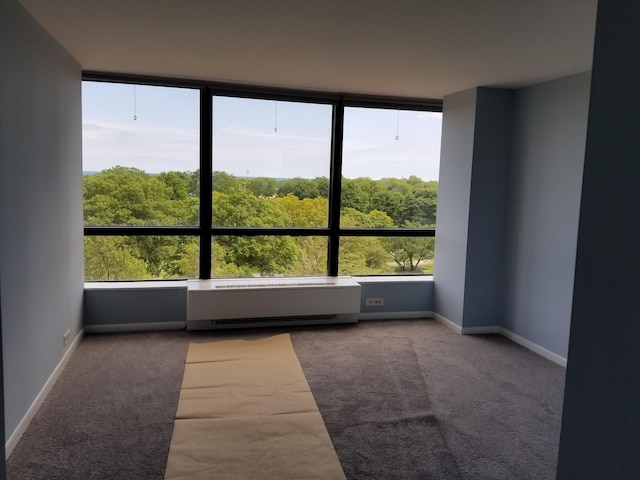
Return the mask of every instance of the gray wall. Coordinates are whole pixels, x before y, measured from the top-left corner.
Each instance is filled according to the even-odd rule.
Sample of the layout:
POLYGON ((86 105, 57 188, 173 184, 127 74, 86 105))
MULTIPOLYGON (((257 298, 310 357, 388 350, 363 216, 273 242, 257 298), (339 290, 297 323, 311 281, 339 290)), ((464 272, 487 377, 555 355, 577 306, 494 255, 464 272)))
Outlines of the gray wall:
POLYGON ((640 86, 640 1, 609 0, 599 2, 596 31, 592 81, 577 249, 571 329, 564 408, 559 454, 558 479, 640 479, 640 347, 640 256, 638 249, 640 234, 640 86))
MULTIPOLYGON (((6 480, 6 451, 4 442, 0 442, 1 445, 0 450, 0 480, 6 480)), ((4 396, 3 381, 0 385, 0 431, 4 431, 5 426, 4 417, 4 396)), ((0 327, 0 380, 3 378, 2 357, 1 353, 2 349, 2 333, 0 327)), ((0 279, 0 326, 2 322, 2 317, 1 278, 0 279)))
POLYGON ((435 312, 463 328, 480 328, 500 325, 503 315, 505 201, 511 137, 513 94, 509 89, 477 88, 445 97, 442 139, 434 271, 435 312))
MULTIPOLYGON (((186 322, 187 298, 187 289, 186 282, 146 282, 142 284, 111 284, 106 287, 98 283, 88 283, 84 295, 84 321, 89 330, 109 330, 109 326, 126 329, 130 326, 137 328, 144 328, 150 325, 156 328, 162 328, 162 323, 169 327, 171 323, 186 322)), ((430 276, 404 278, 399 277, 389 281, 385 281, 378 277, 357 279, 361 284, 361 311, 365 318, 372 318, 413 316, 433 311, 433 282, 430 276), (384 306, 366 306, 365 301, 367 297, 384 298, 384 306)))
POLYGON ((554 81, 517 91, 515 100, 513 143, 509 183, 507 243, 507 279, 505 292, 506 314, 502 327, 563 357, 567 357, 579 212, 589 98, 590 74, 586 73, 554 81))
POLYGON ((161 285, 166 282, 147 282, 143 288, 138 287, 114 286, 110 288, 104 288, 88 285, 85 291, 84 304, 84 317, 85 325, 89 327, 112 325, 127 325, 154 324, 182 322, 186 325, 187 301, 187 288, 186 281, 182 282, 170 282, 173 286, 161 285))
POLYGON ((501 325, 503 317, 503 308, 505 224, 505 210, 507 186, 507 172, 510 156, 514 91, 503 89, 479 88, 477 96, 473 156, 469 202, 469 213, 466 255, 467 259, 464 294, 464 316, 463 327, 472 328, 501 325))
POLYGON ((443 117, 437 217, 437 230, 434 259, 434 308, 437 313, 460 326, 463 321, 463 300, 466 265, 466 250, 468 227, 471 180, 477 89, 472 89, 445 97, 443 105, 443 117))
POLYGON ((383 316, 394 315, 401 317, 403 313, 409 314, 423 312, 432 312, 434 307, 433 290, 434 285, 431 277, 423 277, 419 279, 415 277, 406 279, 396 278, 391 281, 385 282, 375 277, 367 278, 355 278, 361 284, 361 314, 371 314, 383 316), (375 298, 384 298, 384 306, 367 306, 365 300, 370 297, 375 298))
POLYGON ((636 60, 640 45, 640 29, 637 24, 626 23, 627 29, 617 30, 624 18, 640 18, 640 7, 631 12, 606 17, 609 24, 599 62, 594 65, 594 84, 585 163, 591 73, 576 75, 517 91, 509 107, 509 99, 483 89, 462 92, 445 98, 435 271, 435 311, 464 328, 491 325, 492 315, 500 327, 569 360, 558 474, 560 479, 640 478, 637 447, 640 443, 640 381, 636 369, 640 358, 635 342, 640 333, 637 317, 640 307, 640 257, 636 251, 640 230, 637 211, 640 204, 640 134, 640 68, 636 60), (503 237, 487 235, 482 226, 495 225, 499 234, 502 214, 503 237), (506 180, 492 192, 490 179, 506 174, 506 180), (489 243, 503 246, 502 254, 484 247, 489 243), (513 116, 512 133, 506 121, 510 107, 513 116), (501 159, 508 158, 508 166, 492 157, 492 148, 501 159), (470 312, 484 308, 485 312, 478 316, 470 312), (616 58, 615 51, 624 52, 624 58, 616 58), (498 307, 502 296, 503 315, 498 307), (500 285, 500 268, 505 270, 500 285))
POLYGON ((570 323, 579 209, 589 93, 590 72, 515 91, 502 89, 478 88, 445 97, 436 244, 434 272, 435 312, 470 332, 501 327, 566 359, 570 323))
POLYGON ((81 131, 81 68, 25 11, 15 0, 0 0, 0 220, 0 261, 5 413, 5 438, 10 437, 64 354, 63 335, 70 328, 72 339, 79 333, 82 321, 83 267, 81 131))

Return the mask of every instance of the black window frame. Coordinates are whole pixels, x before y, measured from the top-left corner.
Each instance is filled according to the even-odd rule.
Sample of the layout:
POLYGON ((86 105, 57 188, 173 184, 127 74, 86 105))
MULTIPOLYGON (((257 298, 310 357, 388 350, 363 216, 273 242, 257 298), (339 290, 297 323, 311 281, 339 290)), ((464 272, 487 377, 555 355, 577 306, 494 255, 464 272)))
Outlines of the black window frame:
POLYGON ((84 236, 195 236, 199 238, 199 279, 211 279, 212 237, 224 235, 253 236, 323 236, 328 239, 327 276, 338 276, 339 248, 341 237, 435 237, 436 228, 341 228, 340 224, 344 111, 345 107, 357 107, 438 112, 442 112, 442 101, 438 100, 332 93, 208 82, 194 80, 85 71, 81 77, 84 81, 197 89, 200 93, 200 142, 199 165, 200 173, 199 226, 84 226, 84 236), (212 98, 218 96, 328 104, 332 106, 331 146, 328 201, 329 205, 328 226, 320 228, 294 227, 218 227, 213 225, 211 194, 213 190, 212 137, 213 117, 212 98))

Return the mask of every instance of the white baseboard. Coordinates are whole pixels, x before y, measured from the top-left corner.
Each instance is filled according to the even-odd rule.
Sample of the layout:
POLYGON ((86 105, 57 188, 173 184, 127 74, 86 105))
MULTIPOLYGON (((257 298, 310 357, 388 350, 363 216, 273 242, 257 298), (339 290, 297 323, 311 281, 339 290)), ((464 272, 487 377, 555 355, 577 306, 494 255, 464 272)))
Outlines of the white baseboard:
POLYGON ((461 334, 466 335, 491 334, 495 334, 500 333, 500 328, 502 327, 496 326, 485 326, 481 327, 462 327, 461 334))
POLYGON ((433 318, 453 331, 459 334, 475 335, 476 334, 492 334, 497 333, 541 356, 561 366, 566 368, 567 364, 567 359, 558 355, 543 347, 520 336, 502 327, 497 326, 477 327, 461 327, 455 323, 449 320, 437 313, 433 313, 433 318))
POLYGON ((561 366, 566 368, 567 364, 567 359, 554 353, 549 350, 514 333, 501 327, 499 333, 514 342, 528 349, 561 366))
POLYGON ((450 329, 456 333, 461 334, 462 334, 462 327, 451 321, 441 315, 437 313, 433 313, 433 318, 437 321, 450 329))
POLYGON ((406 312, 376 312, 358 313, 358 320, 379 320, 410 319, 433 318, 433 311, 410 311, 406 312))
POLYGON ((73 353, 83 338, 85 331, 83 327, 79 332, 73 341, 69 346, 58 364, 47 380, 39 393, 34 400, 24 416, 16 428, 5 443, 5 457, 7 460, 13 451, 35 415, 67 364, 73 353))
POLYGON ((84 327, 85 333, 123 333, 144 331, 177 330, 186 329, 186 322, 150 322, 148 323, 114 324, 96 325, 87 325, 84 327))

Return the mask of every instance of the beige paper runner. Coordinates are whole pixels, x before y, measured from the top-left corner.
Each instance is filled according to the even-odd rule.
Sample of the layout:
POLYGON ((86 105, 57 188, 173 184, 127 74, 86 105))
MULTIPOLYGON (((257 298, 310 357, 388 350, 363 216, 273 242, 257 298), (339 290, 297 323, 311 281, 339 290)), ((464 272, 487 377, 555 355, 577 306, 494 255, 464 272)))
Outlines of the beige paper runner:
POLYGON ((199 344, 190 344, 164 480, 244 479, 277 480, 295 479, 345 480, 344 474, 288 335, 284 334, 256 341, 233 340, 199 344))

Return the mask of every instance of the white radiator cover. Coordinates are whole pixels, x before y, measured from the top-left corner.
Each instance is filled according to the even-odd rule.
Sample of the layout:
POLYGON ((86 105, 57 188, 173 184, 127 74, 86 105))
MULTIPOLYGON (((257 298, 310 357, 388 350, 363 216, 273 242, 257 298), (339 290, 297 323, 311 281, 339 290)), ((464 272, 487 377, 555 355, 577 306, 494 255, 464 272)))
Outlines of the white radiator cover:
POLYGON ((303 278, 256 278, 193 280, 188 280, 187 305, 187 329, 192 330, 223 328, 251 327, 264 325, 279 326, 297 324, 356 323, 360 309, 360 284, 350 277, 305 277, 303 278))

